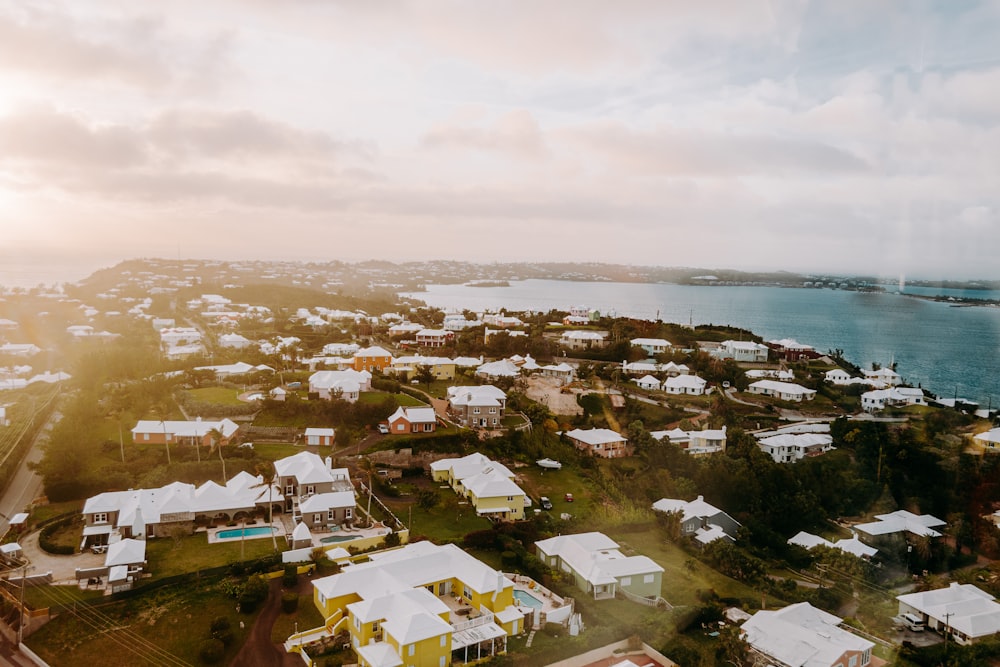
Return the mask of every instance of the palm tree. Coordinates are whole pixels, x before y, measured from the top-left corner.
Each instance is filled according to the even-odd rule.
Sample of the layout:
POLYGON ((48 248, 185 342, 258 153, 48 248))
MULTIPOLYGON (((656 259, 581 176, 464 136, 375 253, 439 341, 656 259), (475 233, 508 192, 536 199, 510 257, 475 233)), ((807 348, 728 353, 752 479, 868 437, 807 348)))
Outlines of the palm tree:
MULTIPOLYGON (((228 479, 226 472, 225 462, 222 453, 222 442, 224 435, 216 428, 209 430, 207 434, 210 438, 212 443, 212 448, 218 450, 219 457, 222 464, 223 481, 224 485, 228 479)), ((199 456, 199 462, 200 460, 200 454, 199 456)))
MULTIPOLYGON (((255 466, 255 470, 262 479, 261 485, 266 484, 268 489, 268 520, 269 524, 273 524, 273 507, 272 496, 274 484, 277 477, 277 472, 272 461, 263 461, 255 466)), ((271 535, 275 553, 278 549, 276 541, 276 537, 272 528, 271 535)))
POLYGON ((161 403, 157 403, 153 408, 152 411, 159 419, 164 437, 164 441, 168 463, 168 467, 171 463, 171 459, 169 445, 169 435, 166 431, 165 422, 165 417, 167 413, 167 408, 165 404, 161 403))

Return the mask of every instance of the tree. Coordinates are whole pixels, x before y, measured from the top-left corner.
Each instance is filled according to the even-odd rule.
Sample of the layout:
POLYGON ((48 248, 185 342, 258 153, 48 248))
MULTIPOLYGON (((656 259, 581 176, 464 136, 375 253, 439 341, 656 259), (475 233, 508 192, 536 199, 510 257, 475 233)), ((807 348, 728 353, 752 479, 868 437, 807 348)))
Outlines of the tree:
MULTIPOLYGON (((224 485, 228 480, 226 472, 225 461, 223 457, 221 444, 224 436, 217 428, 213 428, 206 434, 210 437, 212 449, 217 449, 222 466, 223 478, 224 485)), ((200 450, 200 444, 195 446, 200 450)), ((199 455, 199 462, 200 460, 200 453, 199 455)))
POLYGON ((421 364, 417 368, 414 374, 414 379, 425 385, 425 388, 429 389, 430 384, 435 380, 435 377, 430 366, 425 364, 421 364))
MULTIPOLYGON (((255 467, 257 474, 261 476, 262 480, 261 485, 266 484, 268 491, 268 520, 269 524, 273 524, 273 509, 272 494, 277 475, 273 462, 269 461, 263 461, 255 467)), ((272 529, 271 533, 274 552, 278 551, 275 534, 272 529)))
POLYGON ((719 630, 718 645, 716 652, 716 657, 719 664, 733 665, 735 667, 751 667, 753 663, 748 643, 742 638, 740 627, 728 625, 719 630))

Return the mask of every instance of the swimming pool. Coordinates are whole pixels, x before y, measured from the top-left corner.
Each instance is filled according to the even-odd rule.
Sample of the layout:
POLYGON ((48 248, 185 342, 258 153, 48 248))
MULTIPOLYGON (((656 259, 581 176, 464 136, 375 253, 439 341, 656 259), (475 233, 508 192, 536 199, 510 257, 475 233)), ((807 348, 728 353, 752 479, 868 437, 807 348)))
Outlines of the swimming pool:
POLYGON ((253 537, 270 536, 275 529, 271 526, 259 526, 255 527, 249 527, 241 529, 235 529, 219 531, 215 537, 220 540, 230 539, 243 537, 248 538, 253 537))
POLYGON ((348 541, 356 539, 356 536, 329 536, 321 539, 320 542, 326 544, 348 541))
POLYGON ((530 607, 533 609, 539 609, 543 607, 543 602, 527 592, 519 589, 514 589, 513 596, 519 604, 530 607))

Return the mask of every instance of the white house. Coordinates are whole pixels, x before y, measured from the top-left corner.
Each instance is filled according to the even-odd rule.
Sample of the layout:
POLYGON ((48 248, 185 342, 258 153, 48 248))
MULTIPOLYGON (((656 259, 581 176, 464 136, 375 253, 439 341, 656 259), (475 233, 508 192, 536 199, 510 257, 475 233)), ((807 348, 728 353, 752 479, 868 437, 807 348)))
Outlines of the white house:
POLYGON ((873 643, 838 627, 843 619, 813 607, 808 602, 801 602, 776 611, 762 610, 754 614, 741 628, 744 638, 754 651, 766 657, 778 665, 802 667, 865 667, 870 664, 873 643))
POLYGON ((646 556, 626 556, 619 551, 617 543, 601 533, 592 532, 588 533, 562 535, 534 542, 538 557, 549 567, 569 574, 579 588, 596 599, 607 599, 614 598, 618 590, 640 597, 657 598, 661 591, 663 568, 646 556))
POLYGON ((684 395, 703 395, 707 384, 706 380, 694 375, 677 375, 666 379, 663 383, 663 389, 667 394, 684 395))
POLYGON ((786 401, 802 402, 804 400, 813 400, 816 394, 815 390, 808 389, 798 384, 771 380, 760 380, 749 385, 748 390, 750 393, 774 397, 786 401))
POLYGON ((869 380, 873 385, 888 387, 896 386, 900 384, 902 380, 900 375, 890 368, 881 368, 877 370, 867 370, 863 371, 865 378, 869 380))
POLYGON ((603 458, 617 458, 627 456, 632 453, 626 438, 613 430, 602 428, 593 428, 591 429, 574 429, 564 434, 576 448, 603 458))
POLYGON ((563 333, 561 339, 561 343, 568 348, 572 350, 584 350, 604 347, 608 335, 604 332, 584 330, 571 330, 563 333))
POLYGON ((988 449, 994 450, 1000 448, 1000 428, 995 428, 988 431, 974 435, 973 440, 977 443, 988 449))
POLYGON ((836 385, 846 385, 851 383, 852 377, 844 370, 840 368, 835 368, 825 372, 825 380, 830 383, 836 385))
POLYGON ((365 371, 348 370, 328 370, 318 371, 312 374, 309 379, 309 392, 318 394, 320 398, 327 400, 338 397, 349 402, 357 401, 361 391, 371 391, 371 372, 365 371))
POLYGON ((254 344, 252 341, 237 333, 227 333, 219 336, 219 345, 224 348, 241 350, 249 347, 254 344))
POLYGON ((745 362, 762 363, 767 361, 768 357, 769 348, 764 344, 747 341, 738 341, 728 340, 721 343, 718 354, 723 358, 731 359, 738 362, 745 362))
POLYGON ((659 338, 635 338, 630 341, 631 345, 637 347, 641 347, 650 356, 655 356, 663 353, 667 351, 671 348, 671 343, 665 339, 659 338))
POLYGON ((786 463, 798 461, 804 458, 823 454, 833 449, 831 435, 823 433, 782 433, 762 438, 758 442, 759 448, 777 463, 786 463))
POLYGON ((874 390, 862 394, 861 399, 862 409, 867 412, 879 411, 892 406, 926 405, 923 391, 918 388, 896 386, 891 388, 874 390))
POLYGON ((311 427, 306 429, 304 435, 307 445, 312 446, 331 446, 334 444, 335 432, 335 428, 329 428, 311 427))
POLYGON ((911 614, 922 619, 928 628, 950 635, 956 643, 964 645, 971 644, 978 640, 996 635, 1000 630, 1000 606, 991 595, 973 585, 952 582, 948 587, 934 590, 907 594, 897 596, 899 614, 911 614))
POLYGON ((658 379, 650 375, 646 375, 641 378, 631 380, 640 388, 647 390, 659 390, 661 385, 658 379))
POLYGON ((876 554, 878 550, 862 543, 855 535, 848 539, 840 539, 835 542, 831 542, 821 537, 804 531, 801 531, 787 540, 788 544, 800 546, 807 550, 811 550, 819 546, 840 550, 862 558, 870 558, 876 554))

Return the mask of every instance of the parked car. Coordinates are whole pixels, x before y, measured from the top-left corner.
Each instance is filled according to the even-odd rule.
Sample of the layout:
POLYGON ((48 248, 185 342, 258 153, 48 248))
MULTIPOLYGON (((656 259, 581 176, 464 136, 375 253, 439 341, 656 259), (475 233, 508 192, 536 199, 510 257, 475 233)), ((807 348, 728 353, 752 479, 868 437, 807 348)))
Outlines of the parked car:
POLYGON ((565 502, 574 502, 574 498, 572 493, 566 493, 564 497, 565 502))
POLYGON ((544 496, 541 496, 539 502, 541 508, 545 510, 552 510, 553 506, 549 498, 544 496))
POLYGON ((389 428, 387 424, 379 424, 378 427, 378 432, 382 434, 389 434, 390 432, 389 428))

